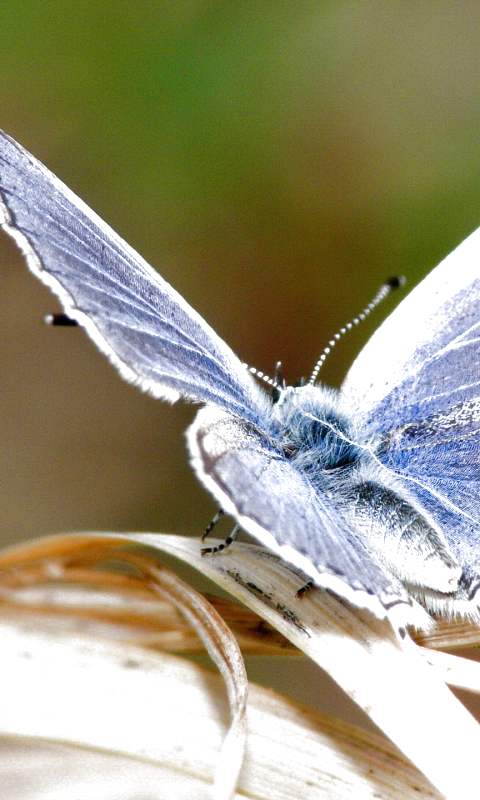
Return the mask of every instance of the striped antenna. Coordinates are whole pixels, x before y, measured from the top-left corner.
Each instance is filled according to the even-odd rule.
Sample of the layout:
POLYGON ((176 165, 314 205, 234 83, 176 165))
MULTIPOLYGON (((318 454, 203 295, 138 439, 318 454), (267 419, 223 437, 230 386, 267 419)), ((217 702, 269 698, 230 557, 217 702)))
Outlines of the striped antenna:
POLYGON ((406 284, 404 276, 396 276, 389 279, 382 284, 374 298, 370 302, 353 320, 340 329, 328 343, 322 352, 316 363, 308 383, 312 385, 316 382, 321 368, 327 357, 335 345, 346 333, 365 319, 372 311, 379 304, 394 290, 406 284))
POLYGON ((269 385, 269 386, 277 388, 278 386, 276 380, 270 377, 261 371, 256 369, 255 367, 252 367, 245 363, 243 365, 249 372, 269 385))

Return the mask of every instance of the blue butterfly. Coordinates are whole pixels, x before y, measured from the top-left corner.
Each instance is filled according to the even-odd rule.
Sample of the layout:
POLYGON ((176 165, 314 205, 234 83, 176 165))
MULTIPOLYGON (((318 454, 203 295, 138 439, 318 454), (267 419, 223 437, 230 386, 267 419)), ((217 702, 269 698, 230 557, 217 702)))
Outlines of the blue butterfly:
POLYGON ((277 385, 271 398, 237 357, 196 312, 143 259, 47 169, 6 134, 0 134, 0 223, 19 245, 32 272, 58 296, 68 317, 78 322, 126 379, 154 396, 173 402, 181 396, 204 404, 187 434, 192 465, 200 481, 240 527, 310 577, 313 583, 382 618, 388 616, 396 627, 425 624, 426 610, 447 617, 458 615, 480 618, 480 235, 479 229, 425 279, 383 323, 354 362, 340 391, 311 383, 300 387, 277 385))

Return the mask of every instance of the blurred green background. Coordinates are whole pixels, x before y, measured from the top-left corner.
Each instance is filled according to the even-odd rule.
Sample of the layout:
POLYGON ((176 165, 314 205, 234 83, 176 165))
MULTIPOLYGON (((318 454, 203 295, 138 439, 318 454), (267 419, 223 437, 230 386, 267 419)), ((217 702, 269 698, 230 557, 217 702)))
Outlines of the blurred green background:
MULTIPOLYGON (((232 2, 228 0, 109 1, 105 0, 2 0, 0 7, 0 125, 42 160, 161 272, 207 320, 243 360, 270 374, 280 358, 288 381, 310 373, 319 352, 334 332, 366 305, 385 276, 404 273, 410 288, 478 224, 478 43, 480 8, 478 3, 369 1, 232 2)), ((78 329, 48 329, 41 318, 57 308, 54 298, 29 275, 13 245, 2 235, 0 243, 0 370, 1 380, 0 539, 5 543, 50 532, 69 530, 157 530, 199 534, 216 508, 190 473, 182 434, 194 410, 181 403, 171 408, 124 384, 78 329)), ((401 296, 401 292, 337 347, 321 377, 337 386, 358 349, 401 296)))

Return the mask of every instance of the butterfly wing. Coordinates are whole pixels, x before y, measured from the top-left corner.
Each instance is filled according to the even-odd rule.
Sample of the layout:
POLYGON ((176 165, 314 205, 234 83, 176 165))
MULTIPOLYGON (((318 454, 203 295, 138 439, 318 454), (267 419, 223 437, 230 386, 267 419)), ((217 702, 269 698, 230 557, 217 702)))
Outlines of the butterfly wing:
POLYGON ((450 409, 458 404, 477 399, 480 394, 480 373, 478 366, 480 359, 480 228, 472 234, 418 285, 376 331, 350 368, 342 387, 342 395, 351 407, 360 409, 363 418, 377 430, 388 430, 450 409))
POLYGON ((463 566, 470 596, 474 595, 480 573, 480 229, 470 236, 417 286, 375 333, 352 366, 342 388, 342 399, 360 410, 364 422, 374 430, 385 432, 380 459, 393 472, 402 477, 409 492, 438 525, 459 563, 463 566))
POLYGON ((0 223, 20 246, 33 273, 52 289, 59 298, 67 315, 82 325, 93 340, 119 370, 122 376, 155 396, 174 401, 180 396, 216 404, 255 422, 264 417, 265 397, 245 367, 228 347, 172 287, 167 283, 125 242, 45 167, 6 134, 0 132, 0 223))
POLYGON ((308 575, 317 585, 331 590, 358 606, 369 609, 381 618, 388 614, 392 620, 397 613, 399 624, 414 623, 425 624, 420 608, 412 603, 404 589, 394 577, 384 572, 368 553, 362 541, 345 523, 326 493, 316 491, 306 475, 292 467, 289 462, 257 427, 213 407, 207 407, 200 410, 188 433, 192 464, 199 478, 226 511, 232 514, 241 527, 270 549, 308 575))

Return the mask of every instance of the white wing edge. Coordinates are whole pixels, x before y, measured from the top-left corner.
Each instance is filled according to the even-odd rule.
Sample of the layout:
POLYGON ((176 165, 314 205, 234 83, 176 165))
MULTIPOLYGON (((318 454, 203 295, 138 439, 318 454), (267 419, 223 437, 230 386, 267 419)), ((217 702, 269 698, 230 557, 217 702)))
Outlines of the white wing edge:
POLYGON ((355 607, 369 611, 380 620, 388 618, 394 630, 398 631, 410 625, 420 630, 429 630, 432 626, 432 620, 424 609, 413 598, 410 603, 400 602, 387 609, 377 597, 363 590, 355 590, 339 578, 328 573, 319 572, 307 558, 288 545, 279 545, 272 534, 247 517, 240 514, 230 499, 212 478, 205 473, 201 456, 196 440, 196 433, 199 428, 212 425, 222 417, 230 415, 213 406, 207 405, 199 411, 192 425, 187 429, 186 436, 191 457, 190 461, 193 469, 199 480, 212 495, 224 511, 231 515, 243 529, 284 560, 308 575, 319 588, 330 590, 355 607))
POLYGON ((368 412, 369 408, 374 407, 397 385, 407 376, 408 361, 419 347, 431 340, 434 316, 443 305, 480 276, 480 227, 471 234, 415 287, 374 333, 350 367, 341 389, 341 396, 348 403, 361 404, 362 412, 368 412))
POLYGON ((28 267, 33 274, 57 296, 66 314, 84 328, 89 336, 101 352, 105 354, 124 380, 135 385, 152 396, 172 403, 179 399, 179 393, 154 381, 148 380, 137 374, 130 366, 120 359, 89 317, 75 306, 73 299, 56 278, 51 275, 43 266, 40 258, 26 236, 14 225, 10 212, 0 194, 0 225, 15 241, 25 258, 28 267))
MULTIPOLYGON (((171 296, 178 305, 196 322, 205 329, 218 346, 230 357, 237 358, 228 346, 215 332, 208 324, 171 285, 167 283, 149 263, 74 192, 41 162, 37 159, 6 133, 0 130, 0 139, 5 139, 27 159, 35 169, 42 173, 55 189, 62 196, 90 220, 104 235, 106 244, 110 241, 114 242, 119 249, 124 251, 151 280, 159 285, 160 292, 164 292, 164 285, 167 285, 171 296)), ((0 198, 7 215, 5 220, 0 219, 0 223, 9 234, 8 228, 18 229, 12 219, 8 205, 2 197, 0 198)), ((52 288, 35 270, 34 274, 52 288)), ((30 252, 32 248, 27 239, 27 248, 30 252)))

